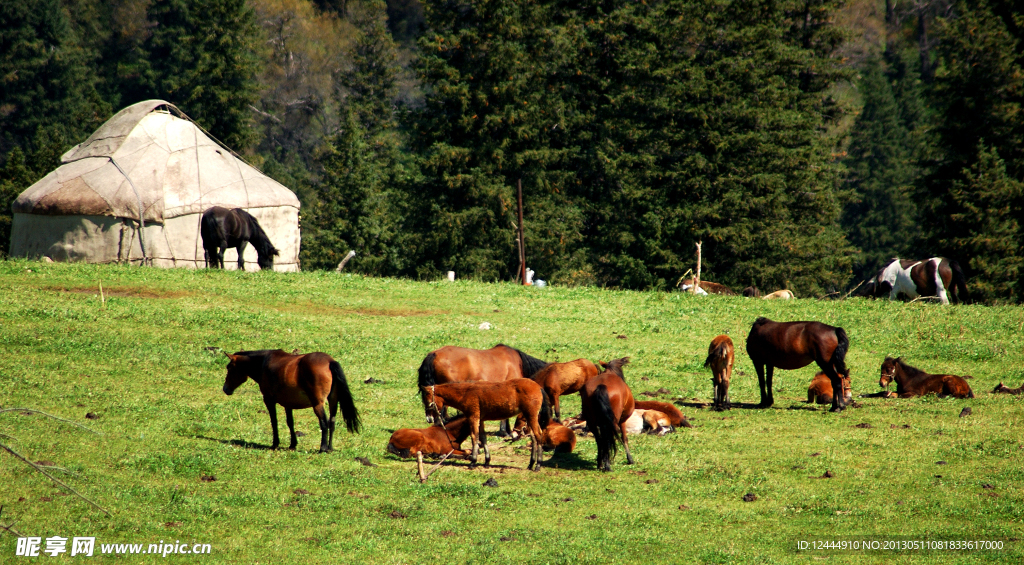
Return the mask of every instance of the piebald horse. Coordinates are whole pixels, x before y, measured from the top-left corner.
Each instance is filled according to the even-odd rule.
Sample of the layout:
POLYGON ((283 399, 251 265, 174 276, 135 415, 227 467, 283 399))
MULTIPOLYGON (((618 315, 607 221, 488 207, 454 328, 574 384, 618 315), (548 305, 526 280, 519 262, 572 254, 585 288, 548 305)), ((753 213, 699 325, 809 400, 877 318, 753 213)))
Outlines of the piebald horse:
POLYGON ((965 275, 956 261, 941 257, 935 257, 925 260, 911 260, 894 258, 879 271, 869 282, 866 292, 874 297, 883 296, 888 290, 890 300, 896 299, 900 293, 912 299, 922 296, 937 296, 941 304, 950 304, 950 297, 955 302, 967 302, 969 298, 965 275))

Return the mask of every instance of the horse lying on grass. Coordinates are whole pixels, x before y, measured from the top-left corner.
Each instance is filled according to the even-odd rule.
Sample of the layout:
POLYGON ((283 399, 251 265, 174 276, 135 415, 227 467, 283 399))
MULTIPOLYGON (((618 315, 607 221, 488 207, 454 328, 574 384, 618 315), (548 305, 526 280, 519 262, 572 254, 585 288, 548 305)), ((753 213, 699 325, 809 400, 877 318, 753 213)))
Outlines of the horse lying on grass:
MULTIPOLYGON (((808 388, 808 403, 825 404, 831 404, 833 392, 831 381, 824 372, 817 372, 808 388)), ((852 401, 852 388, 849 368, 846 372, 840 375, 843 389, 843 404, 850 404, 852 401)))
POLYGON ((952 396, 958 398, 974 398, 973 392, 965 379, 972 377, 943 374, 929 374, 905 363, 899 358, 886 357, 881 366, 879 386, 885 389, 892 382, 896 382, 897 388, 897 394, 899 398, 909 398, 933 393, 939 396, 952 396))
POLYGON ((387 446, 388 452, 403 458, 410 458, 418 453, 434 459, 450 452, 452 457, 467 457, 470 453, 461 449, 462 442, 471 435, 468 417, 460 416, 450 421, 442 427, 436 425, 421 429, 398 429, 392 435, 387 446))
POLYGON ((993 389, 992 393, 1002 393, 1006 394, 1017 395, 1021 394, 1024 389, 1024 383, 1021 387, 1015 388, 1009 388, 1005 386, 1001 382, 993 389))

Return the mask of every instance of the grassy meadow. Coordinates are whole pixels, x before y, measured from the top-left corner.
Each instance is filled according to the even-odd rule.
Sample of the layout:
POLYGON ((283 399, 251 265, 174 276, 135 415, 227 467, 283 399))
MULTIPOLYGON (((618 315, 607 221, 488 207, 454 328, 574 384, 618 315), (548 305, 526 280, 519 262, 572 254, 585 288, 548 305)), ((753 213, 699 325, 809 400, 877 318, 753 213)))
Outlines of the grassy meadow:
MULTIPOLYGON (((98 434, 35 413, 0 412, 0 442, 33 461, 58 468, 49 471, 110 512, 109 516, 63 490, 6 452, 0 450, 0 522, 27 536, 96 536, 96 544, 175 542, 212 544, 210 555, 97 557, 128 562, 339 563, 775 563, 832 561, 873 563, 1020 562, 1024 559, 1024 439, 1018 427, 1024 415, 1024 397, 989 394, 998 381, 1016 388, 1024 379, 1024 309, 878 301, 765 301, 744 298, 459 282, 417 282, 317 272, 290 274, 176 270, 0 261, 0 408, 32 408, 87 426, 98 434), (667 388, 660 400, 677 401, 695 426, 663 437, 639 436, 631 440, 636 464, 628 467, 621 449, 610 474, 595 471, 593 438, 580 438, 575 453, 546 458, 541 472, 528 473, 526 443, 491 439, 494 466, 469 470, 462 461, 443 467, 421 485, 414 464, 385 453, 393 429, 426 426, 415 387, 417 367, 429 351, 448 344, 485 349, 502 342, 549 361, 632 357, 624 373, 635 394, 667 388), (878 391, 879 364, 888 353, 928 371, 973 375, 974 400, 857 398, 859 406, 834 415, 802 403, 815 368, 776 372, 774 408, 717 413, 697 406, 711 399, 710 373, 702 365, 711 338, 727 332, 737 345, 732 401, 758 402, 757 379, 743 346, 749 326, 758 315, 781 321, 812 319, 846 328, 855 395, 878 391), (269 421, 256 385, 248 382, 229 398, 222 393, 226 351, 266 348, 328 352, 342 364, 363 420, 362 434, 337 433, 334 454, 318 455, 319 431, 312 410, 296 411, 299 449, 271 451, 269 421), (1003 551, 831 553, 795 551, 799 539, 894 539, 1002 539, 1003 551)), ((16 535, 0 536, 0 562, 15 562, 16 535)), ((563 416, 579 412, 578 395, 563 398, 563 416)), ((288 442, 283 410, 278 409, 283 443, 288 442)))

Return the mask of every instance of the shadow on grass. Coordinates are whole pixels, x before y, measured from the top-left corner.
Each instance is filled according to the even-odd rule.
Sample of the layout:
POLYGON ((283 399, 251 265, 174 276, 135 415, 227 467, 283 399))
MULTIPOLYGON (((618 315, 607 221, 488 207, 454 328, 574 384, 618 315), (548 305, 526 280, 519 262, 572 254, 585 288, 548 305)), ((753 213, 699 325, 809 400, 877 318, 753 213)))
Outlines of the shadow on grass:
POLYGON ((226 445, 230 445, 240 447, 247 449, 267 450, 271 450, 271 445, 259 444, 238 439, 228 439, 214 438, 198 435, 197 434, 196 438, 220 443, 226 445))
MULTIPOLYGON (((720 411, 715 409, 711 403, 697 402, 689 402, 676 400, 674 404, 685 407, 700 409, 706 409, 710 411, 720 411)), ((756 403, 752 403, 732 402, 730 405, 732 409, 750 410, 759 409, 765 409, 756 403)))

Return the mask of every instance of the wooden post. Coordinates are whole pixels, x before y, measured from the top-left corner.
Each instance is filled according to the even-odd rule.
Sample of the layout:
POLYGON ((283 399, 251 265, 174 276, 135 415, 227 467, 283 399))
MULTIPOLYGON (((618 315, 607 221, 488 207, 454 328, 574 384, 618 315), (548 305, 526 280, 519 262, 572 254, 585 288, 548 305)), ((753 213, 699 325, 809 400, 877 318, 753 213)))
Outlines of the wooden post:
POLYGON ((520 177, 517 182, 518 214, 518 238, 520 258, 520 276, 521 284, 526 285, 525 243, 524 240, 523 217, 523 209, 522 182, 520 177))
POLYGON ((701 263, 701 254, 702 242, 696 242, 697 254, 697 268, 692 291, 696 293, 700 285, 701 263))

